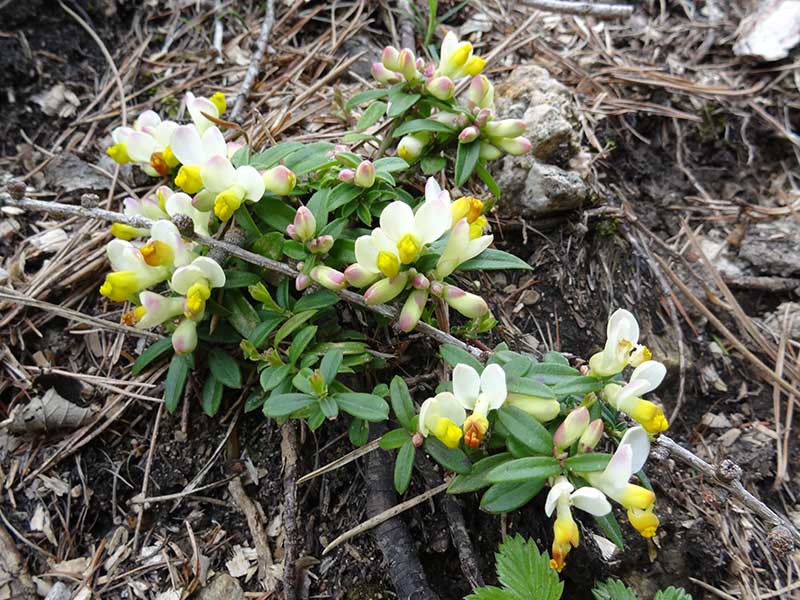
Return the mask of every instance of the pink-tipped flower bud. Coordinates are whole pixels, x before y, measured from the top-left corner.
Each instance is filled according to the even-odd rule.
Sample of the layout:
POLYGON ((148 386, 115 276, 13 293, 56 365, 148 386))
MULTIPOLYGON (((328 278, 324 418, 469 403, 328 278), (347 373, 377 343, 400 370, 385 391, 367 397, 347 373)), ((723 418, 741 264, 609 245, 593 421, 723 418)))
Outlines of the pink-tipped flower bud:
POLYGON ((375 273, 367 271, 359 263, 354 263, 346 268, 344 272, 345 277, 348 283, 354 287, 361 288, 366 287, 372 284, 381 276, 380 273, 375 273))
POLYGON ((445 285, 438 281, 432 281, 430 288, 431 294, 437 297, 441 297, 444 292, 444 287, 445 285))
POLYGON ((416 289, 424 290, 429 288, 431 284, 429 279, 421 273, 418 273, 412 277, 412 286, 416 289))
POLYGON ((264 183, 267 190, 278 195, 289 195, 294 188, 296 183, 296 176, 292 171, 281 164, 262 173, 264 183))
POLYGON ((384 278, 371 285, 364 294, 364 299, 368 305, 372 305, 383 304, 392 300, 400 294, 405 288, 408 282, 409 276, 407 271, 399 272, 394 278, 384 278))
POLYGON ((294 224, 289 224, 286 229, 286 233, 292 240, 299 241, 300 239, 298 235, 297 234, 296 229, 294 224))
POLYGON ((453 285, 445 284, 443 291, 442 296, 449 306, 466 317, 472 319, 480 317, 488 313, 489 309, 488 305, 484 299, 479 296, 465 291, 453 285))
POLYGON ((296 237, 289 234, 291 238, 304 242, 311 240, 315 236, 317 226, 315 218, 312 212, 306 206, 300 206, 296 212, 293 224, 296 237))
POLYGON ((501 157, 502 155, 501 151, 495 146, 487 142, 482 141, 480 145, 480 158, 486 160, 495 160, 501 157))
POLYGON ((464 120, 466 117, 461 113, 455 113, 444 111, 442 111, 428 117, 429 119, 445 125, 454 129, 464 126, 464 120))
POLYGON ((368 160, 363 160, 358 166, 356 170, 353 182, 356 185, 363 188, 370 188, 375 184, 376 172, 373 163, 368 160))
POLYGON ((351 169, 342 169, 338 175, 338 179, 343 182, 352 183, 355 177, 355 171, 351 169))
POLYGON ((417 448, 421 447, 423 445, 425 437, 420 433, 418 432, 413 435, 412 440, 412 444, 417 448))
POLYGON ((399 54, 398 49, 392 46, 386 46, 383 50, 381 58, 381 63, 388 69, 395 71, 400 71, 399 54))
POLYGON ((398 321, 399 328, 404 332, 408 332, 414 329, 421 317, 427 301, 429 293, 427 289, 415 289, 410 292, 401 310, 398 321))
POLYGON ((334 291, 340 290, 344 288, 346 284, 345 276, 342 272, 324 265, 320 265, 313 268, 309 274, 312 279, 321 286, 334 291))
POLYGON ((424 76, 424 77, 429 78, 433 77, 436 69, 434 64, 430 64, 426 65, 425 69, 422 71, 424 76))
POLYGON ((334 243, 334 238, 330 235, 322 235, 308 242, 307 247, 312 254, 324 254, 330 251, 334 243))
POLYGON ((466 96, 467 104, 469 108, 489 108, 493 103, 493 88, 487 77, 483 75, 475 75, 471 81, 466 96))
POLYGON ((595 419, 589 424, 584 432, 579 439, 578 444, 578 453, 584 453, 591 452, 600 441, 604 432, 604 424, 602 419, 595 419))
POLYGON ((504 120, 489 121, 485 127, 486 134, 491 137, 506 138, 514 138, 523 135, 526 129, 526 122, 520 119, 502 119, 504 120))
POLYGON ((198 338, 196 329, 197 323, 193 320, 185 317, 176 328, 172 335, 172 343, 175 353, 180 355, 192 353, 197 346, 198 338))
POLYGON ((295 281, 295 287, 297 291, 302 291, 306 289, 311 283, 311 279, 305 273, 301 273, 296 276, 295 281))
POLYGON ((590 415, 588 409, 583 406, 573 410, 569 413, 553 435, 553 442, 555 447, 562 450, 570 446, 581 437, 587 428, 590 420, 590 415))
POLYGON ((494 141, 496 146, 507 153, 513 155, 521 155, 527 153, 531 150, 532 146, 531 142, 525 137, 520 136, 515 138, 509 138, 495 139, 494 141))
POLYGON ((458 137, 459 143, 470 143, 476 140, 480 134, 480 130, 476 127, 470 126, 463 129, 460 133, 458 137))
POLYGON ((474 123, 477 127, 482 128, 488 124, 494 113, 490 109, 486 108, 481 108, 477 113, 475 118, 474 123))
POLYGON ((393 85, 402 81, 402 76, 398 73, 385 67, 382 63, 373 63, 371 69, 371 73, 375 80, 376 80, 380 83, 387 85, 393 85))
POLYGON ((423 58, 419 56, 416 60, 416 67, 418 71, 422 72, 425 68, 425 62, 423 58))
POLYGON ((405 135, 400 141, 397 148, 397 154, 407 162, 411 163, 420 156, 425 146, 430 141, 430 134, 426 131, 417 133, 405 135))
POLYGON ((416 58, 412 50, 405 48, 400 51, 398 60, 399 64, 399 68, 397 70, 402 74, 406 81, 411 82, 415 81, 419 78, 419 74, 416 68, 416 58))
POLYGON ((443 76, 432 78, 426 85, 425 89, 433 96, 440 100, 448 100, 453 96, 454 88, 455 87, 453 82, 450 78, 443 76))

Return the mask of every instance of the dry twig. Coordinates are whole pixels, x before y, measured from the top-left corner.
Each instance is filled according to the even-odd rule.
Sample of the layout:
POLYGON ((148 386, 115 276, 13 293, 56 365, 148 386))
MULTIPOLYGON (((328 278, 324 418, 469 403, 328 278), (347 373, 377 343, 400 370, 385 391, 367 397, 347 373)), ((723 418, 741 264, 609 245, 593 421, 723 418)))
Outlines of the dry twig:
POLYGON ((238 121, 244 106, 244 104, 252 89, 267 47, 269 37, 275 23, 274 4, 274 0, 267 0, 265 15, 261 27, 259 36, 247 70, 243 81, 235 100, 234 106, 229 117, 231 121, 238 121))

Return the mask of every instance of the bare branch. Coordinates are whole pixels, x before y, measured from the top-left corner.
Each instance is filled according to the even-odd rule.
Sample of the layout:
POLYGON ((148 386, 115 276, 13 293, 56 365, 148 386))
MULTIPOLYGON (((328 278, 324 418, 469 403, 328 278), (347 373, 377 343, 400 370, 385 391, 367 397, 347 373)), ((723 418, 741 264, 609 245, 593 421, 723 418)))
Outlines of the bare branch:
POLYGON ((275 23, 274 4, 274 0, 268 0, 265 14, 258 39, 242 84, 235 100, 234 106, 229 117, 231 121, 237 121, 243 109, 244 104, 252 89, 267 47, 268 39, 275 23))
POLYGON ((628 18, 633 12, 633 7, 629 5, 605 4, 589 2, 576 2, 564 0, 523 0, 523 3, 534 8, 551 12, 583 16, 591 16, 602 19, 628 18))

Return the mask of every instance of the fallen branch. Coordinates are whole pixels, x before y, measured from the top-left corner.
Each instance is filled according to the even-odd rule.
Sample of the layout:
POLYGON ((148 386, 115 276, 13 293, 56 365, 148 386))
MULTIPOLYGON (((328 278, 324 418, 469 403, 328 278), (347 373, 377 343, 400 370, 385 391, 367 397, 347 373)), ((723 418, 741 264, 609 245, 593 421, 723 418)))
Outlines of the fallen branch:
POLYGON ((776 527, 784 527, 789 531, 795 542, 800 542, 800 534, 791 523, 785 520, 745 489, 739 478, 741 469, 729 461, 725 461, 720 467, 716 468, 680 445, 670 438, 662 434, 655 439, 654 445, 664 449, 676 459, 706 476, 717 485, 727 490, 749 510, 776 527))
POLYGON ((281 451, 283 459, 283 476, 284 498, 283 513, 284 535, 284 596, 284 600, 294 600, 298 599, 297 586, 297 561, 298 557, 297 546, 297 525, 299 517, 297 503, 297 422, 290 420, 281 426, 281 451))
POLYGON ((274 4, 274 0, 267 0, 266 10, 258 39, 242 84, 234 102, 234 106, 229 116, 230 121, 237 121, 244 106, 244 104, 252 89, 262 60, 266 51, 268 39, 275 23, 274 4))
POLYGON ((585 16, 590 16, 603 19, 627 18, 633 13, 633 7, 629 5, 606 4, 587 2, 575 2, 563 0, 523 0, 523 3, 534 8, 551 12, 574 15, 585 16))
MULTIPOLYGON (((77 216, 88 219, 97 219, 115 223, 121 223, 137 228, 150 228, 155 221, 137 216, 131 216, 104 209, 23 198, 15 199, 10 193, 2 193, 0 197, 0 207, 4 204, 30 210, 59 215, 77 216)), ((216 248, 247 262, 285 276, 295 278, 299 273, 294 267, 251 252, 231 243, 214 239, 208 236, 192 234, 191 238, 211 248, 216 248)), ((480 360, 487 354, 481 349, 466 343, 428 324, 420 322, 415 330, 428 336, 441 345, 448 344, 454 345, 468 352, 480 360)), ((398 318, 398 310, 386 305, 369 305, 360 294, 347 290, 339 290, 336 294, 346 301, 394 321, 398 318)))

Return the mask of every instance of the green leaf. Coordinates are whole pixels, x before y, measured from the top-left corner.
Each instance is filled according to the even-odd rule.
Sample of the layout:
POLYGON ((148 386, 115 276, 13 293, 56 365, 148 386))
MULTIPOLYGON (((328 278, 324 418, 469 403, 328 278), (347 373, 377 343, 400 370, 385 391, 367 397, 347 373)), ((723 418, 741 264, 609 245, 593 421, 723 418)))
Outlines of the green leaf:
POLYGON ((247 146, 243 146, 236 151, 231 158, 231 162, 236 169, 240 166, 247 165, 250 159, 250 148, 247 146))
POLYGON ((461 264, 458 269, 463 271, 478 270, 496 270, 513 269, 532 270, 531 266, 520 258, 504 251, 492 248, 487 248, 479 255, 461 264))
POLYGON ((389 92, 385 89, 371 89, 359 93, 350 98, 345 105, 348 110, 366 102, 375 100, 387 96, 389 92))
POLYGON ((291 365, 287 364, 272 366, 261 371, 260 378, 260 385, 264 391, 270 391, 277 387, 290 373, 291 369, 291 365))
POLYGON ((498 483, 494 484, 483 494, 480 505, 481 510, 494 514, 509 512, 523 506, 539 493, 544 486, 545 480, 532 480, 523 482, 507 483, 498 483))
POLYGON ((214 377, 226 386, 232 388, 237 388, 241 387, 242 380, 240 367, 234 358, 219 348, 214 348, 209 352, 208 359, 209 368, 214 377))
POLYGON ((402 115, 410 108, 421 98, 421 94, 408 94, 401 91, 394 91, 389 94, 389 106, 387 114, 391 119, 402 115))
POLYGON ((404 445, 400 449, 396 458, 394 470, 394 485, 396 490, 399 494, 403 494, 407 489, 410 483, 416 449, 411 438, 408 438, 404 445))
POLYGON ((560 352, 550 351, 545 353, 543 357, 543 362, 548 363, 562 364, 563 365, 569 366, 569 362, 567 358, 562 355, 560 352))
POLYGON ((310 325, 301 329, 298 333, 294 335, 287 353, 290 362, 293 366, 300 357, 308 345, 316 334, 318 327, 314 325, 310 325))
POLYGON ((339 409, 338 405, 334 399, 328 396, 327 396, 320 399, 320 407, 322 411, 326 418, 331 419, 335 419, 338 415, 339 409))
POLYGON ((304 323, 315 315, 318 312, 315 310, 308 310, 298 313, 289 318, 278 330, 275 335, 274 344, 277 347, 283 340, 297 329, 304 323))
POLYGON ((341 366, 344 356, 341 350, 334 348, 325 353, 321 361, 320 368, 321 373, 326 384, 330 385, 335 379, 341 366))
POLYGON ((382 421, 388 419, 389 409, 388 404, 381 398, 372 394, 349 392, 335 394, 333 397, 338 404, 340 409, 355 417, 372 422, 382 421))
POLYGON ((277 312, 280 313, 284 312, 283 310, 272 297, 270 293, 267 289, 264 284, 259 281, 257 284, 248 286, 248 292, 254 300, 261 303, 264 310, 277 312))
POLYGON ((373 125, 385 115, 387 107, 387 104, 383 102, 374 102, 370 104, 359 118, 356 125, 356 129, 359 131, 364 131, 373 125))
POLYGON ((495 198, 499 199, 501 195, 500 187, 489 171, 479 162, 476 166, 476 172, 478 176, 488 188, 495 198))
POLYGON ((259 170, 268 169, 276 165, 287 156, 302 148, 305 145, 301 142, 292 141, 280 143, 259 153, 252 155, 249 162, 250 165, 259 170))
POLYGON ((476 140, 465 144, 459 143, 457 151, 455 167, 455 180, 456 186, 462 186, 468 181, 478 162, 480 151, 480 141, 476 140))
POLYGON ((246 271, 226 270, 225 274, 226 278, 224 288, 229 289, 247 287, 259 283, 261 280, 261 276, 255 273, 246 271))
POLYGON ((397 419, 406 429, 413 429, 412 425, 415 414, 414 407, 407 385, 401 376, 395 375, 391 381, 390 386, 390 398, 392 409, 397 419))
POLYGON ((238 290, 234 289, 225 291, 224 306, 231 312, 226 319, 243 338, 247 338, 260 324, 259 316, 255 310, 238 290))
POLYGON ((553 363, 534 363, 526 376, 544 384, 549 385, 557 385, 580 376, 580 372, 573 368, 565 365, 553 363))
POLYGON ((399 157, 384 157, 375 160, 373 164, 376 170, 383 171, 389 173, 407 170, 409 165, 405 160, 399 157))
POLYGON ((341 138, 341 142, 346 144, 351 143, 365 141, 372 141, 381 142, 381 139, 377 136, 370 134, 351 132, 346 134, 341 138))
POLYGON ((496 467, 512 459, 510 452, 505 452, 484 458, 473 464, 471 471, 465 474, 458 474, 452 481, 448 489, 448 493, 453 494, 458 494, 472 492, 479 490, 490 485, 487 476, 490 471, 496 467))
POLYGON ((693 600, 691 595, 681 588, 676 588, 671 586, 656 593, 653 600, 693 600))
POLYGON ((431 175, 439 172, 447 166, 447 158, 440 156, 426 156, 421 159, 420 166, 424 175, 431 175))
POLYGON ((557 398, 551 388, 528 377, 522 377, 514 379, 509 379, 507 386, 508 392, 527 395, 545 399, 553 399, 557 398))
POLYGON ((361 188, 350 183, 343 182, 339 184, 331 190, 328 199, 328 208, 331 212, 350 203, 360 196, 364 190, 361 188))
POLYGON ((494 586, 483 586, 475 589, 473 593, 465 597, 465 600, 520 600, 520 598, 511 592, 494 586))
POLYGON ((540 553, 533 539, 526 540, 518 535, 509 538, 500 546, 496 555, 496 567, 499 582, 518 597, 540 600, 560 600, 564 585, 559 579, 558 573, 550 567, 550 556, 546 553, 540 553))
POLYGON ((348 431, 348 436, 351 443, 358 447, 362 446, 367 443, 369 436, 369 423, 362 419, 354 418, 351 422, 348 431))
POLYGON ((266 344, 269 334, 282 322, 286 319, 286 315, 275 313, 270 313, 249 335, 247 339, 257 348, 263 348, 266 344))
POLYGON ((509 361, 502 365, 502 367, 506 375, 507 380, 513 380, 524 376, 530 368, 532 362, 530 358, 524 356, 520 356, 509 361))
POLYGON ((329 290, 321 290, 303 296, 294 304, 294 312, 298 313, 310 310, 320 310, 336 304, 340 298, 333 292, 329 290))
POLYGON ((224 388, 223 384, 212 375, 207 378, 204 384, 202 391, 202 409, 204 413, 210 417, 215 416, 220 406, 224 388))
POLYGON ((251 245, 251 250, 260 255, 275 260, 280 260, 283 254, 285 240, 283 232, 273 231, 262 235, 255 240, 251 245))
POLYGON ((620 526, 616 517, 612 511, 603 516, 594 516, 594 518, 600 528, 608 539, 621 549, 624 549, 624 542, 620 526))
POLYGON ((431 434, 430 436, 426 437, 423 446, 426 452, 438 463, 445 468, 459 474, 465 474, 471 471, 472 465, 467 456, 458 448, 449 448, 431 434))
POLYGON ((277 197, 265 196, 258 202, 250 207, 258 217, 262 221, 277 231, 282 233, 286 231, 287 226, 293 222, 295 210, 277 197))
POLYGON ((570 457, 565 460, 565 466, 569 469, 576 472, 594 472, 604 470, 611 458, 611 455, 606 453, 593 453, 582 454, 570 457))
POLYGON ((511 435, 519 441, 535 454, 548 455, 552 452, 553 444, 552 437, 548 430, 531 416, 518 408, 511 406, 503 406, 498 411, 500 422, 504 425, 511 435))
POLYGON ((553 392, 560 397, 572 395, 584 396, 593 392, 599 392, 603 387, 603 382, 593 377, 585 376, 579 376, 571 379, 563 381, 552 388, 553 392))
POLYGON ((483 367, 479 361, 475 357, 465 350, 456 346, 448 344, 440 346, 439 351, 442 358, 449 366, 454 367, 460 363, 466 364, 475 369, 478 373, 482 373, 483 367))
POLYGON ((496 467, 486 475, 487 480, 492 483, 516 482, 534 479, 546 479, 561 472, 561 468, 559 462, 555 458, 543 456, 536 456, 517 459, 506 462, 496 467))
POLYGON ((143 351, 133 364, 131 370, 131 375, 137 375, 152 362, 164 353, 172 348, 172 339, 168 337, 156 341, 143 351))
POLYGON ((379 446, 385 450, 396 449, 402 447, 405 443, 411 439, 411 434, 406 429, 398 428, 399 429, 394 429, 387 432, 380 438, 379 446))
POLYGON ((178 406, 182 397, 191 362, 193 361, 192 355, 179 355, 175 354, 171 360, 165 381, 164 401, 167 409, 170 413, 174 413, 178 406))
POLYGON ((261 235, 261 232, 251 216, 247 206, 242 205, 235 211, 234 216, 235 221, 246 233, 248 237, 255 238, 261 235))
POLYGON ((245 403, 244 410, 245 413, 249 413, 263 406, 264 401, 265 397, 265 393, 261 390, 255 389, 248 397, 245 403))
POLYGON ((593 595, 596 600, 638 600, 636 594, 622 582, 619 580, 611 579, 605 582, 597 582, 592 592, 593 595))
POLYGON ((295 240, 287 240, 283 245, 282 252, 287 256, 296 260, 305 260, 308 253, 306 247, 302 242, 295 240))
POLYGON ((400 137, 407 134, 419 132, 431 132, 454 133, 454 129, 444 124, 434 120, 428 119, 413 119, 404 123, 395 129, 392 133, 393 137, 400 137))
POLYGON ((263 414, 268 417, 278 418, 287 417, 296 412, 317 404, 318 400, 311 395, 299 393, 286 393, 284 394, 273 394, 265 401, 263 409, 263 414))

